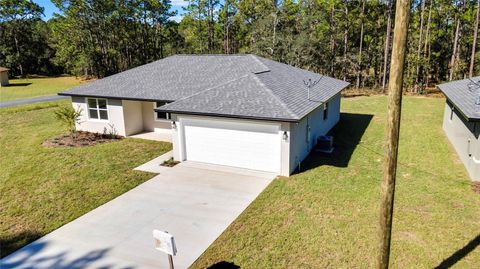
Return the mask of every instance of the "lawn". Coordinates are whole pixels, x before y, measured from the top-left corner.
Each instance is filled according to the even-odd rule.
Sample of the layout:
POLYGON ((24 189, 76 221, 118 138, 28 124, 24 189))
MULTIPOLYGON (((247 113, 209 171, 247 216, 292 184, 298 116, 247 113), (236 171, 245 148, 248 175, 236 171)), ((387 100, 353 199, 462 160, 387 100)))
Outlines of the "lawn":
MULTIPOLYGON (((214 265, 225 268, 374 268, 376 262, 381 169, 386 117, 386 96, 344 99, 342 106, 342 120, 335 130, 337 152, 332 158, 313 154, 302 164, 302 171, 288 178, 277 178, 206 251, 194 264, 192 268, 204 268, 214 265)), ((458 268, 480 268, 480 194, 473 192, 470 181, 465 170, 441 129, 444 99, 405 97, 403 110, 394 218, 391 261, 392 268, 447 268, 453 265, 458 268)))
POLYGON ((171 149, 171 144, 137 139, 124 139, 120 141, 79 148, 45 148, 42 144, 45 140, 59 135, 65 132, 64 128, 55 118, 53 112, 58 105, 70 105, 65 101, 23 106, 14 108, 0 109, 0 168, 0 235, 1 257, 61 226, 151 178, 154 174, 131 170, 135 167, 171 149))
POLYGON ((0 87, 0 101, 4 101, 27 98, 50 95, 55 95, 59 92, 73 87, 81 84, 83 81, 77 78, 73 77, 46 77, 44 78, 13 79, 9 79, 10 85, 6 87, 0 87))

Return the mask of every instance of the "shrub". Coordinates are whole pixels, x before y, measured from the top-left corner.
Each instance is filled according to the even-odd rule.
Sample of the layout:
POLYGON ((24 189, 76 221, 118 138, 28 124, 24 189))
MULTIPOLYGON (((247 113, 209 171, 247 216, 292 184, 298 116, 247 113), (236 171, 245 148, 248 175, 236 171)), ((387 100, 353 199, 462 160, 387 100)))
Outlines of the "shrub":
POLYGON ((161 165, 163 166, 172 167, 179 163, 178 161, 174 160, 174 158, 173 157, 169 158, 170 159, 164 161, 161 165))
POLYGON ((81 122, 80 121, 80 117, 82 113, 82 109, 80 108, 79 107, 76 111, 73 107, 69 106, 64 106, 59 108, 54 111, 56 118, 66 125, 66 126, 68 130, 72 136, 76 133, 76 124, 81 122))
POLYGON ((114 125, 109 123, 108 126, 109 127, 107 130, 107 127, 104 127, 103 134, 104 136, 108 136, 111 139, 118 139, 119 137, 118 132, 114 125))

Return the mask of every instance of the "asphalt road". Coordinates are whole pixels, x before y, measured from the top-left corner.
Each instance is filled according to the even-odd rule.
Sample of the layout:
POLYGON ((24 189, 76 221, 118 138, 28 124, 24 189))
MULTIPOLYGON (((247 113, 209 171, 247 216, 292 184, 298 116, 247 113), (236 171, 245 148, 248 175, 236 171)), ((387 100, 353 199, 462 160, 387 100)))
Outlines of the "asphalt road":
POLYGON ((0 102, 0 108, 3 108, 16 106, 30 104, 45 102, 54 101, 65 99, 66 99, 70 98, 65 96, 51 95, 53 96, 45 96, 37 97, 22 99, 15 100, 5 101, 0 102))

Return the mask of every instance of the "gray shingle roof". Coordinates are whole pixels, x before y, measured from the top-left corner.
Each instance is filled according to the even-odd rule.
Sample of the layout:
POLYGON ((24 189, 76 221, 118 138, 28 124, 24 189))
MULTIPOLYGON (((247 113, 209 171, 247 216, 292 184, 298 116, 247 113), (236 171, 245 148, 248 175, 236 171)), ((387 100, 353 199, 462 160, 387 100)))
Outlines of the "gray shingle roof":
POLYGON ((475 106, 475 101, 477 97, 480 93, 480 89, 476 91, 469 90, 468 86, 471 81, 472 80, 480 83, 480 76, 470 79, 466 79, 454 81, 438 85, 438 87, 459 111, 469 120, 480 120, 480 107, 475 106))
POLYGON ((228 115, 237 117, 248 118, 283 119, 290 119, 296 116, 267 88, 260 81, 254 74, 248 74, 236 79, 225 83, 213 88, 200 92, 196 94, 161 107, 160 111, 182 113, 216 115, 228 115))
POLYGON ((62 95, 104 97, 110 98, 142 100, 165 100, 174 102, 161 107, 158 111, 192 114, 205 114, 247 118, 259 118, 292 121, 297 121, 348 86, 346 82, 273 61, 253 55, 176 55, 122 72, 60 93, 62 95), (309 101, 306 87, 303 81, 309 79, 316 80, 320 79, 319 83, 311 89, 309 101))

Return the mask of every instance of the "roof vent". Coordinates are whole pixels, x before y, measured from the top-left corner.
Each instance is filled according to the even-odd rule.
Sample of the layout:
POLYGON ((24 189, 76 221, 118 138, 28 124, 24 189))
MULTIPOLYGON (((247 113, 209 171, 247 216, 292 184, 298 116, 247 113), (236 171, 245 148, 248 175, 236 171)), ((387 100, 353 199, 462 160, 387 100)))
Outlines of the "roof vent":
POLYGON ((480 80, 474 81, 473 79, 469 79, 470 81, 467 85, 469 91, 472 92, 476 93, 475 106, 475 112, 480 113, 480 80))

